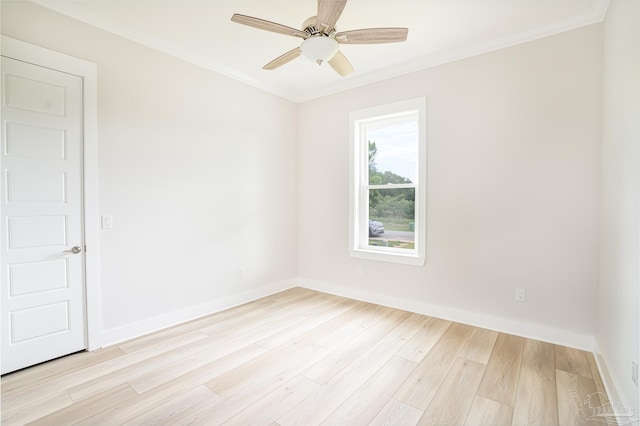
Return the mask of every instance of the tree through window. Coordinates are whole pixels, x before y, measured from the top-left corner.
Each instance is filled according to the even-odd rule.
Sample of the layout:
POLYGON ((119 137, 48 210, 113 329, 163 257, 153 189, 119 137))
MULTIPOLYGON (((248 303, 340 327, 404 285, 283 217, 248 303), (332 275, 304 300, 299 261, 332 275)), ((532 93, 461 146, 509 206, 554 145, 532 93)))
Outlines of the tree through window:
POLYGON ((353 256, 371 258, 371 254, 383 260, 399 261, 389 255, 401 256, 406 263, 421 264, 424 260, 424 206, 420 207, 420 201, 424 200, 425 160, 425 140, 424 98, 412 100, 351 113, 352 147, 351 252, 353 256))

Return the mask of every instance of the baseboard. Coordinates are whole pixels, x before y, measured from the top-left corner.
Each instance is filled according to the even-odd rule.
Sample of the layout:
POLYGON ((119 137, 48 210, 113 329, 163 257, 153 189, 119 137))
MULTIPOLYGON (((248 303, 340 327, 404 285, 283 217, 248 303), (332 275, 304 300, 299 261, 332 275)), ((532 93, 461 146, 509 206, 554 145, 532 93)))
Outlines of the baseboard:
POLYGON ((278 282, 263 286, 247 291, 207 302, 183 309, 115 328, 105 330, 101 332, 100 346, 104 347, 183 323, 230 308, 289 289, 293 287, 297 286, 297 281, 293 279, 278 282))
POLYGON ((320 281, 302 278, 298 278, 297 282, 299 286, 318 291, 395 308, 488 329, 583 350, 593 352, 595 348, 595 337, 567 330, 480 313, 454 308, 430 304, 414 300, 400 298, 320 281))
POLYGON ((236 294, 126 325, 101 331, 101 348, 182 323, 189 321, 298 286, 322 292, 405 310, 470 325, 584 350, 591 352, 595 352, 595 338, 592 336, 556 328, 504 318, 492 315, 425 303, 420 301, 400 298, 320 281, 303 278, 298 278, 274 283, 236 294))
MULTIPOLYGON (((605 359, 602 355, 600 348, 600 342, 596 339, 596 346, 594 356, 604 387, 610 402, 613 402, 612 406, 619 406, 623 408, 634 407, 620 390, 610 373, 605 359)), ((638 417, 636 413, 636 416, 631 418, 629 416, 623 417, 615 417, 619 425, 634 424, 638 423, 638 417), (635 419, 635 422, 630 420, 635 419)))
POLYGON ((277 282, 233 295, 123 326, 103 331, 101 335, 101 347, 108 346, 227 309, 298 286, 326 293, 400 309, 479 327, 593 352, 606 391, 610 399, 626 406, 627 401, 618 391, 607 369, 605 361, 597 349, 595 338, 592 336, 556 328, 529 323, 486 314, 430 304, 414 300, 400 298, 311 279, 299 278, 277 282))

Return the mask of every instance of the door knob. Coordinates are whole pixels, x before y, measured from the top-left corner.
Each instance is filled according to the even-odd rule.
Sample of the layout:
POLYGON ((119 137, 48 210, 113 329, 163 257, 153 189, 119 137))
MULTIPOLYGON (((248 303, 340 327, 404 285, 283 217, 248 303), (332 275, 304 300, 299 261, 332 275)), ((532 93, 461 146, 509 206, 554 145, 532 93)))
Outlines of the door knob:
POLYGON ((64 253, 68 253, 77 254, 81 252, 81 248, 79 246, 75 246, 69 250, 66 250, 62 252, 64 253))

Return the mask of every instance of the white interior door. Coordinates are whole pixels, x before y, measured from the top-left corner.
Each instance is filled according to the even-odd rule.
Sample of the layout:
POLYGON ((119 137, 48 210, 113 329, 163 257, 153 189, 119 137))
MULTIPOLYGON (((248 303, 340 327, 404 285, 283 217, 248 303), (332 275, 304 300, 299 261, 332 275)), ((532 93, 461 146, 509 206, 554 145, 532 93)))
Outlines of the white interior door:
POLYGON ((84 286, 84 251, 82 213, 82 81, 80 77, 8 58, 2 57, 2 133, 0 160, 1 170, 1 292, 1 369, 3 374, 86 348, 84 286))

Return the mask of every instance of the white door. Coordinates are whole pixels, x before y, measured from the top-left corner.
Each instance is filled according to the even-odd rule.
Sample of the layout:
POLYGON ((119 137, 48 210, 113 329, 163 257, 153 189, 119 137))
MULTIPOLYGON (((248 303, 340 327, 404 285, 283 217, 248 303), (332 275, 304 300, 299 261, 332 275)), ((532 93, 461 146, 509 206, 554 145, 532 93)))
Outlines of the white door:
POLYGON ((0 163, 1 201, 1 331, 1 368, 2 374, 85 349, 84 252, 82 213, 82 81, 80 77, 8 58, 2 57, 2 118, 0 163))

